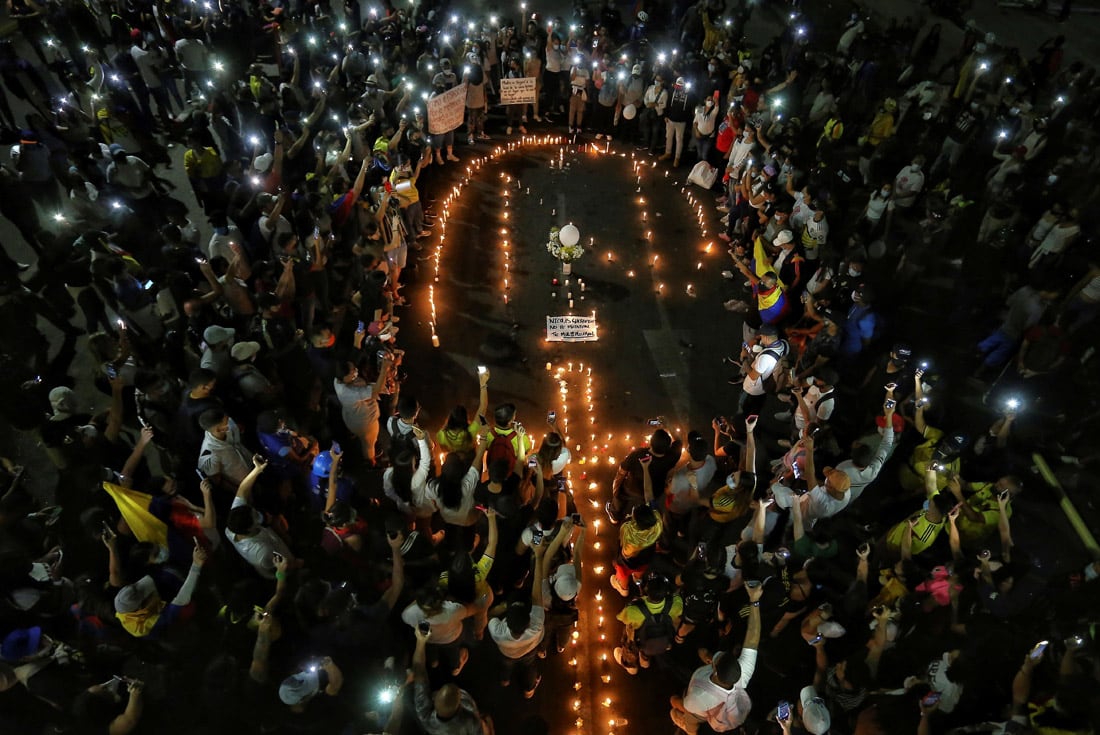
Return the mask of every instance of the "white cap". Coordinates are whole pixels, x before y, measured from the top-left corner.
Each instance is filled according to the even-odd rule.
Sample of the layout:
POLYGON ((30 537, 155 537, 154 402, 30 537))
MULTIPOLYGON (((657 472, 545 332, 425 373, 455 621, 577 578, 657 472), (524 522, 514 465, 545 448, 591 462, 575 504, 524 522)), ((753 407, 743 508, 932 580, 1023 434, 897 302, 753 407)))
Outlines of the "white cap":
POLYGON ((800 691, 800 699, 802 706, 802 717, 804 729, 813 735, 824 735, 829 731, 831 724, 831 718, 822 698, 818 696, 816 689, 812 686, 807 686, 800 691))

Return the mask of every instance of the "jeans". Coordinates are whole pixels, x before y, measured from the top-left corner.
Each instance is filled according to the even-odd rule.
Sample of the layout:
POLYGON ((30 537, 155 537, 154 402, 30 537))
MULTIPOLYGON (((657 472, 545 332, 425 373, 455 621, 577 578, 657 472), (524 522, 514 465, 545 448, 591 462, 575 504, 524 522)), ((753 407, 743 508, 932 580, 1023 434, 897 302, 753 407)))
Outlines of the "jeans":
POLYGON ((1011 337, 1005 333, 1001 329, 997 329, 978 344, 978 349, 984 358, 983 365, 988 368, 994 369, 1003 366, 1015 351, 1017 347, 1018 340, 1011 337))
POLYGON ((678 162, 683 151, 684 139, 684 135, 687 122, 674 122, 666 119, 665 124, 665 155, 673 155, 675 161, 678 162))
POLYGON ((714 145, 714 136, 706 136, 704 137, 693 137, 695 146, 699 160, 709 163, 709 157, 714 145))
POLYGON ((514 659, 501 655, 501 662, 500 680, 502 684, 509 683, 518 675, 518 681, 522 685, 524 692, 530 692, 538 686, 539 677, 536 665, 538 647, 518 659, 514 659))

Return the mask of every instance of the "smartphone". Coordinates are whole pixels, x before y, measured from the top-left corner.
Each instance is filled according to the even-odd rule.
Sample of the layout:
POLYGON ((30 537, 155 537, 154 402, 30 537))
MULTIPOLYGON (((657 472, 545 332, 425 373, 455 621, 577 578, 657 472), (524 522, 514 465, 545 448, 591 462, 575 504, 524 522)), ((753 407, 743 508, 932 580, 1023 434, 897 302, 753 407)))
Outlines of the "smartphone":
POLYGON ((823 635, 819 634, 808 641, 809 646, 815 646, 823 640, 823 635))
POLYGON ((429 633, 431 629, 431 623, 427 620, 421 620, 418 624, 418 629, 421 633, 425 635, 429 633))
POLYGON ((360 320, 359 319, 357 326, 357 331, 360 332, 365 332, 365 325, 364 321, 360 320))
POLYGON ((112 380, 117 379, 118 375, 118 371, 116 367, 110 363, 105 364, 105 371, 108 378, 112 380))
POLYGON ((1065 639, 1064 643, 1067 649, 1072 650, 1077 650, 1083 648, 1086 642, 1084 637, 1080 634, 1076 634, 1065 639))
POLYGON ((143 283, 143 289, 145 290, 149 290, 153 287, 154 283, 152 280, 148 280, 143 283))
POLYGON ((790 719, 791 712, 789 702, 782 700, 778 703, 777 710, 777 719, 784 722, 790 719))
POLYGON ((896 406, 896 400, 892 399, 886 399, 884 406, 887 409, 894 409, 896 406))
POLYGON ((537 529, 532 532, 532 545, 541 545, 544 537, 544 533, 541 529, 537 529))
POLYGON ((140 415, 137 416, 140 425, 144 428, 149 428, 150 424, 145 420, 145 418, 140 415))
POLYGON ((865 542, 860 544, 858 548, 859 552, 863 554, 869 553, 870 549, 869 543, 865 542))
POLYGON ((989 560, 991 557, 991 551, 988 549, 984 549, 979 552, 978 557, 979 560, 989 560))
POLYGON ((923 707, 928 708, 935 706, 941 699, 941 692, 931 691, 921 699, 921 704, 923 707))
POLYGON ((570 517, 574 525, 575 526, 583 528, 585 524, 582 517, 580 513, 572 513, 570 517))
POLYGON ((1049 644, 1049 640, 1042 640, 1035 645, 1028 654, 1031 660, 1038 660, 1043 655, 1049 644))
POLYGON ((332 452, 339 454, 341 453, 341 448, 338 442, 333 441, 331 445, 330 456, 332 452))
POLYGON ((872 614, 877 617, 883 613, 885 609, 882 605, 876 606, 872 609, 872 614))
POLYGON ((477 366, 478 375, 483 375, 488 372, 487 371, 487 367, 483 365, 481 365, 477 366))
POLYGON ((797 460, 792 465, 793 476, 797 479, 801 479, 801 469, 797 460))
POLYGON ((531 455, 528 459, 528 467, 534 468, 538 466, 538 460, 537 455, 531 455))
POLYGON ((747 580, 744 585, 749 589, 756 589, 760 587, 761 583, 759 580, 747 580))
POLYGON ((200 482, 206 480, 207 478, 203 471, 200 469, 196 468, 195 471, 200 480, 200 482))
POLYGON ((272 553, 272 557, 273 561, 277 563, 281 563, 284 559, 283 555, 276 551, 272 553))
POLYGON ((548 423, 553 423, 556 421, 557 415, 556 411, 549 411, 547 415, 547 419, 548 423))

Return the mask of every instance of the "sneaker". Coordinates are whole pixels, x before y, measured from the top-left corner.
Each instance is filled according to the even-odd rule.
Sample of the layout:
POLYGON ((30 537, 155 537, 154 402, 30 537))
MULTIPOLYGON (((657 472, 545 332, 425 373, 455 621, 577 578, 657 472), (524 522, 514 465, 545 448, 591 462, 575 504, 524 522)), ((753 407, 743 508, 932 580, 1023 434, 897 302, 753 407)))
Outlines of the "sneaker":
POLYGON ((452 154, 454 153, 448 153, 447 158, 448 161, 457 162, 461 160, 456 156, 452 154))
POLYGON ((524 693, 524 697, 527 699, 531 699, 534 695, 538 687, 541 682, 542 677, 539 674, 537 677, 533 687, 529 690, 524 693))
POLYGON ((610 578, 610 585, 624 598, 629 596, 629 589, 621 583, 616 575, 612 574, 610 578))
POLYGON ((521 125, 519 128, 519 131, 521 135, 526 135, 527 131, 525 127, 521 125))
POLYGON ((601 134, 603 133, 598 133, 595 135, 595 139, 598 140, 602 140, 603 135, 601 134))
POLYGON ((473 145, 474 143, 474 138, 471 134, 471 136, 468 136, 467 141, 468 145, 473 145))
POLYGON ((639 664, 641 668, 650 669, 651 661, 648 657, 643 654, 639 653, 639 664))
POLYGON ((542 118, 538 115, 534 115, 533 119, 537 122, 542 122, 542 118))
POLYGON ((730 242, 732 241, 732 237, 726 233, 725 234, 724 232, 719 234, 719 238, 726 242, 730 242))
POLYGON ((786 421, 792 419, 792 411, 788 410, 774 414, 774 418, 779 421, 786 421))
POLYGON ((507 135, 511 135, 513 131, 513 128, 510 126, 509 125, 506 129, 506 133, 507 135))
POLYGON ((628 666, 623 663, 623 647, 616 647, 613 651, 613 656, 616 662, 626 670, 629 675, 636 675, 639 669, 635 666, 628 666))
POLYGON ((730 208, 728 206, 724 205, 719 205, 716 207, 717 211, 722 213, 727 214, 730 212, 730 208))
POLYGON ((469 657, 469 650, 465 648, 461 648, 460 659, 458 667, 451 671, 453 676, 458 676, 461 672, 468 661, 469 657))
POLYGON ((605 136, 605 137, 608 142, 612 142, 613 139, 611 135, 609 134, 605 136))
POLYGON ((605 504, 605 510, 609 518, 612 525, 618 525, 621 523, 621 519, 616 516, 612 508, 611 501, 607 501, 605 504))
POLYGON ((750 307, 748 303, 744 301, 733 299, 724 302, 724 308, 728 311, 739 313, 747 313, 750 307))
POLYGON ((721 224, 725 226, 729 226, 729 216, 727 213, 725 216, 720 219, 721 224))

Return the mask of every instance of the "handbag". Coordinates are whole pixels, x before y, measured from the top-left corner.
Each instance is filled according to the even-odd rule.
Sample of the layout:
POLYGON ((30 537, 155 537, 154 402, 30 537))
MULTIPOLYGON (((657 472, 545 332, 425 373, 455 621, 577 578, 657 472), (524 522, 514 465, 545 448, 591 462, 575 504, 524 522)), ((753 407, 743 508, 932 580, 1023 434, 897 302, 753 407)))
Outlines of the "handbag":
POLYGON ((708 190, 712 188, 717 178, 717 168, 708 164, 704 161, 698 161, 692 169, 687 179, 688 183, 696 185, 708 190))

